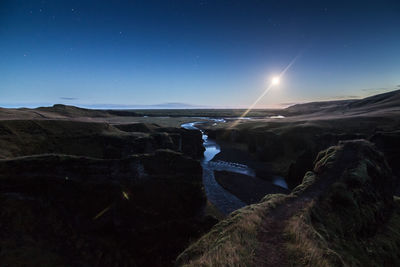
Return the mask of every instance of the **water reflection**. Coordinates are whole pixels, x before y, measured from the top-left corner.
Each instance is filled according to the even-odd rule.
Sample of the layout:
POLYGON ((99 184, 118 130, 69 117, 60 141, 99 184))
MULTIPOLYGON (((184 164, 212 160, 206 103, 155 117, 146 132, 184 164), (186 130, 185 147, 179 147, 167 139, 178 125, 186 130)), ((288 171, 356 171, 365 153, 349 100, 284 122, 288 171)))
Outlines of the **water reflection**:
MULTIPOLYGON (((181 125, 181 127, 186 129, 193 130, 199 130, 202 132, 203 144, 205 148, 204 157, 201 163, 203 170, 203 183, 206 195, 209 201, 213 204, 224 214, 228 214, 246 205, 245 203, 219 185, 215 179, 214 172, 216 170, 224 170, 234 172, 239 170, 234 166, 232 166, 228 163, 225 164, 225 167, 221 167, 222 165, 211 161, 221 150, 219 145, 213 140, 209 139, 205 132, 194 126, 205 122, 192 122, 190 123, 186 123, 181 125)), ((220 119, 219 122, 223 122, 220 119)))
MULTIPOLYGON (((181 127, 190 130, 200 130, 202 134, 203 144, 205 148, 204 157, 201 163, 203 170, 203 183, 208 200, 212 203, 224 214, 228 214, 246 205, 245 203, 219 185, 214 176, 214 171, 226 171, 243 174, 247 175, 251 177, 255 177, 255 171, 246 165, 237 163, 218 160, 219 161, 211 161, 221 150, 220 146, 213 140, 208 138, 207 133, 195 126, 206 122, 193 122, 182 124, 181 127)), ((275 176, 272 181, 273 184, 286 188, 288 187, 283 177, 275 176)), ((224 119, 218 119, 202 117, 198 117, 201 119, 207 119, 213 121, 216 123, 223 123, 227 121, 224 119)))

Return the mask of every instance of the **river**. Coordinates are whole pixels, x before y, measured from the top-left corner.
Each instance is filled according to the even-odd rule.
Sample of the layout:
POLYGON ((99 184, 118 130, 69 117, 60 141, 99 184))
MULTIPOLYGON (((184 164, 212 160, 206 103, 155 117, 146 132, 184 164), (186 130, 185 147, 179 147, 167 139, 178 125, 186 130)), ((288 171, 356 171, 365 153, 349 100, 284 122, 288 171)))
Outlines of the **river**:
POLYGON ((205 148, 204 156, 201 162, 203 170, 203 181, 205 192, 209 201, 216 206, 216 208, 226 215, 246 205, 245 203, 219 185, 215 178, 214 174, 214 170, 224 170, 234 172, 240 170, 241 173, 246 173, 247 169, 238 167, 227 162, 219 162, 221 163, 211 161, 221 150, 219 146, 215 141, 208 138, 204 131, 196 127, 197 124, 204 123, 202 122, 192 122, 190 123, 186 123, 181 125, 181 127, 186 129, 193 130, 199 130, 202 132, 203 144, 205 148))
MULTIPOLYGON (((211 161, 221 150, 220 146, 213 140, 208 138, 207 133, 195 126, 206 122, 204 121, 200 121, 198 122, 193 122, 182 124, 181 127, 190 130, 198 130, 202 132, 203 144, 205 148, 203 160, 202 158, 201 163, 203 170, 203 181, 205 192, 209 201, 219 210, 226 215, 246 205, 245 203, 223 188, 216 180, 214 175, 214 171, 226 171, 244 174, 255 178, 255 171, 246 165, 232 162, 220 161, 211 161)), ((274 184, 288 188, 283 178, 277 177, 274 180, 274 184)), ((226 121, 223 119, 218 119, 206 118, 217 123, 222 123, 226 121)))

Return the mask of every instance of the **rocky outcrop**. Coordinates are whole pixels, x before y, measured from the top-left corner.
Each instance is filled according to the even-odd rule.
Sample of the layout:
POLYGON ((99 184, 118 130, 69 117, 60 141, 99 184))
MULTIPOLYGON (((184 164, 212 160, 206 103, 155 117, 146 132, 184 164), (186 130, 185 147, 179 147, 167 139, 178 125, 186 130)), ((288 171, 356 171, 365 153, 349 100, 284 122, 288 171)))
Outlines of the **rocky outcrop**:
POLYGON ((99 158, 120 158, 139 153, 151 153, 158 149, 169 149, 184 153, 189 156, 197 158, 201 157, 203 150, 201 134, 197 131, 189 131, 184 129, 170 128, 161 128, 156 125, 147 126, 142 124, 115 125, 115 126, 105 123, 82 122, 78 121, 52 120, 8 120, 6 121, 0 121, 0 158, 6 158, 37 154, 53 153, 84 156, 99 158))
POLYGON ((66 155, 43 155, 22 157, 0 161, 0 204, 2 208, 0 212, 0 266, 24 266, 28 263, 32 266, 168 266, 180 251, 214 223, 213 219, 201 216, 201 212, 205 205, 206 200, 202 185, 202 170, 199 162, 178 153, 168 150, 158 150, 152 154, 135 155, 122 159, 99 159, 66 155))
MULTIPOLYGON (((286 178, 288 186, 292 189, 301 183, 306 172, 312 168, 315 162, 314 161, 319 151, 326 149, 326 148, 334 145, 341 141, 350 140, 354 140, 359 139, 366 138, 366 135, 362 134, 351 134, 341 133, 337 134, 333 133, 322 133, 315 136, 312 140, 312 144, 310 144, 308 148, 304 148, 298 153, 296 153, 296 157, 295 161, 290 164, 286 178)), ((310 143, 311 139, 306 142, 304 139, 303 143, 310 143)))
POLYGON ((172 136, 175 136, 175 143, 178 144, 179 151, 194 158, 201 158, 205 149, 203 145, 202 135, 200 131, 194 130, 189 130, 181 128, 163 127, 165 128, 158 128, 157 131, 160 132, 166 132, 172 136))
POLYGON ((353 141, 344 141, 319 153, 315 161, 313 169, 304 176, 303 182, 288 195, 275 194, 267 195, 260 203, 245 207, 231 214, 228 218, 214 226, 212 230, 191 246, 178 257, 177 266, 219 265, 236 266, 387 266, 396 266, 400 264, 400 201, 393 198, 395 179, 382 153, 377 150, 373 144, 365 140, 355 140, 353 141))
POLYGON ((167 146, 171 149, 182 152, 194 158, 201 158, 205 149, 203 145, 202 135, 200 131, 194 130, 189 130, 182 128, 164 127, 160 127, 154 124, 137 123, 133 124, 119 124, 114 126, 119 129, 126 132, 143 132, 150 133, 153 139, 158 146, 167 146))

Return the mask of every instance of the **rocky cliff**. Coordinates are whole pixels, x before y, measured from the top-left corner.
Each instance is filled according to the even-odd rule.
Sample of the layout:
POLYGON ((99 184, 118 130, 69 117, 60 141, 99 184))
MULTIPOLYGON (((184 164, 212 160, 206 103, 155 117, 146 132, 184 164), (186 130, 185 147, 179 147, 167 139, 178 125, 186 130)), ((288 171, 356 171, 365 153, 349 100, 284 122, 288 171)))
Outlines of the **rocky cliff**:
POLYGON ((177 266, 220 266, 224 265, 233 266, 396 266, 400 264, 400 202, 394 195, 395 178, 382 153, 371 143, 365 140, 354 140, 342 142, 319 153, 314 163, 313 170, 306 173, 302 183, 288 195, 273 194, 265 196, 261 202, 246 207, 231 214, 228 218, 214 226, 211 231, 193 244, 178 257, 177 266))
POLYGON ((199 162, 191 157, 199 157, 203 151, 201 133, 173 128, 164 129, 155 125, 112 125, 105 123, 59 120, 2 120, 0 126, 0 184, 0 266, 171 266, 178 254, 194 239, 209 229, 217 220, 204 215, 206 200, 202 183, 202 169, 199 162))
POLYGON ((199 215, 205 204, 205 197, 202 186, 201 167, 198 162, 175 152, 167 150, 158 150, 153 154, 134 155, 123 159, 100 159, 63 155, 42 155, 0 160, 0 200, 2 208, 0 215, 1 228, 0 232, 1 242, 0 262, 2 266, 40 266, 162 266, 169 265, 173 259, 189 242, 213 223, 199 215))

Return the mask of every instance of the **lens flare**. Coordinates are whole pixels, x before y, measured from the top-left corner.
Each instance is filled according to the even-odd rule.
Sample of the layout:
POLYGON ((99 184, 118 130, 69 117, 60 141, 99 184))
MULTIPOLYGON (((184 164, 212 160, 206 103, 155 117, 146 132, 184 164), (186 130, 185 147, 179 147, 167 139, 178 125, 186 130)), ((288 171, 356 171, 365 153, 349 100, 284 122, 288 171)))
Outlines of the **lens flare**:
POLYGON ((246 116, 256 105, 268 92, 272 87, 279 84, 280 82, 280 77, 284 76, 284 75, 286 72, 294 63, 300 55, 300 52, 286 67, 280 74, 281 75, 273 77, 270 83, 264 91, 242 115, 227 128, 234 128, 239 123, 240 119, 246 116))

